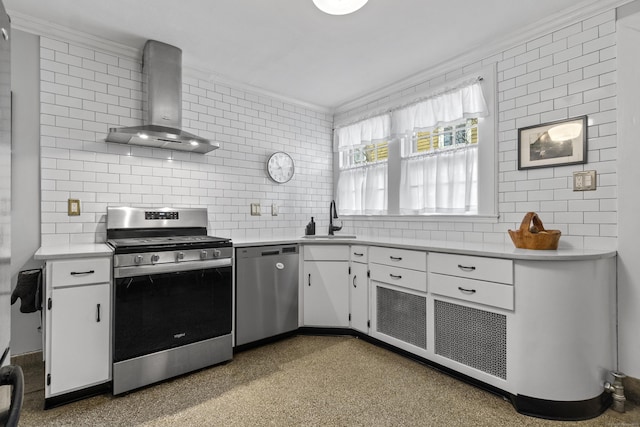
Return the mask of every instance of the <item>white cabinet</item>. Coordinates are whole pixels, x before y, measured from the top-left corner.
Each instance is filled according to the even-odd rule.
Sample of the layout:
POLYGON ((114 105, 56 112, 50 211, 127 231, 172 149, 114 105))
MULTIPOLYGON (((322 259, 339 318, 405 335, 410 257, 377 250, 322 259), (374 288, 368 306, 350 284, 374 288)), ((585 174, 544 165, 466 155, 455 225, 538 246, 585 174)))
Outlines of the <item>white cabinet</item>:
POLYGON ((372 301, 371 307, 372 319, 370 335, 380 340, 405 350, 424 357, 428 356, 427 347, 427 275, 426 271, 427 259, 427 252, 381 247, 371 247, 369 252, 370 270, 370 281, 372 301))
POLYGON ((303 326, 328 327, 349 327, 349 247, 341 245, 319 245, 317 246, 304 246, 303 279, 303 326))
POLYGON ((92 258, 67 260, 52 260, 46 262, 46 299, 44 304, 46 311, 45 334, 45 399, 106 383, 111 379, 110 320, 111 316, 111 257, 92 258))
POLYGON ((305 326, 344 326, 342 311, 349 296, 350 327, 373 338, 506 392, 518 411, 543 418, 567 420, 592 418, 603 412, 608 404, 603 383, 612 379, 609 371, 615 369, 615 254, 549 253, 545 251, 529 251, 514 255, 509 250, 490 256, 474 250, 470 254, 433 252, 377 246, 347 245, 305 246, 305 316, 305 326), (344 286, 343 265, 347 259, 350 263, 348 292, 344 286))
POLYGON ((350 320, 352 329, 365 333, 369 333, 369 290, 368 267, 367 261, 368 259, 368 247, 359 245, 354 245, 350 247, 350 269, 349 288, 350 320))
POLYGON ((509 350, 511 342, 510 333, 514 307, 513 264, 511 260, 452 254, 430 253, 429 258, 429 274, 430 310, 432 317, 430 336, 433 342, 433 358, 436 362, 475 378, 508 391, 513 391, 512 368, 512 358, 509 350))

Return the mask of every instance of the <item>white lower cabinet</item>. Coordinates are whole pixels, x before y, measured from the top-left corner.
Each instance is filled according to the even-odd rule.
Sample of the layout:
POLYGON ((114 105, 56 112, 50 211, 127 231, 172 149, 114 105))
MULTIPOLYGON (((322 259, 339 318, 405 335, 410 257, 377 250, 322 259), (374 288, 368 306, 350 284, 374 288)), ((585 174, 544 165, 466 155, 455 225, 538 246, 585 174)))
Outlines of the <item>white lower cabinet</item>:
POLYGON ((370 268, 371 304, 372 320, 370 333, 373 337, 402 349, 424 357, 428 356, 427 325, 427 297, 426 252, 403 250, 391 248, 374 247, 370 248, 370 268))
POLYGON ((318 327, 349 327, 349 277, 348 246, 340 246, 304 246, 303 278, 303 325, 318 327))
POLYGON ((507 260, 449 254, 432 253, 429 257, 429 272, 430 310, 433 320, 429 323, 431 336, 433 343, 433 361, 507 391, 513 392, 510 350, 511 341, 511 327, 514 305, 513 264, 512 260, 507 260), (500 279, 503 283, 491 281, 500 279))
POLYGON ((110 287, 108 283, 53 289, 51 315, 51 344, 48 362, 49 372, 49 394, 54 395, 108 381, 110 370, 110 344, 109 339, 110 287))
POLYGON ((111 258, 97 258, 57 261, 47 261, 45 281, 46 297, 44 303, 45 315, 45 399, 106 383, 111 380, 111 328, 111 258))
POLYGON ((369 286, 367 256, 367 246, 351 246, 351 258, 349 284, 350 324, 351 328, 360 332, 369 333, 370 318, 369 313, 369 286))

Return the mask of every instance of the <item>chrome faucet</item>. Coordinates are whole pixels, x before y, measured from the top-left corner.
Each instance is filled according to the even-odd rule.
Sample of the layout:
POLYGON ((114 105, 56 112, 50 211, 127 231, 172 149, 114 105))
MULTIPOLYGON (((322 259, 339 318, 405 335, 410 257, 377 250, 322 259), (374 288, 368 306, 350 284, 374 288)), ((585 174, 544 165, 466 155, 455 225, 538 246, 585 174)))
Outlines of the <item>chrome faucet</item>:
POLYGON ((338 226, 334 226, 333 223, 333 219, 338 219, 336 208, 335 200, 332 200, 330 204, 330 213, 329 226, 328 235, 334 235, 334 231, 338 231, 342 229, 342 225, 338 226))

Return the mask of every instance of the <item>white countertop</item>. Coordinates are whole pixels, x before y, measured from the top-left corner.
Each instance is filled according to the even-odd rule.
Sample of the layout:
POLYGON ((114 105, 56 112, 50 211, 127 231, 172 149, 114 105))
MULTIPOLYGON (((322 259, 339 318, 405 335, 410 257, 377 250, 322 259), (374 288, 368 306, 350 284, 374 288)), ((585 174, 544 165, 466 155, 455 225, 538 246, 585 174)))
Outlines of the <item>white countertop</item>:
MULTIPOLYGON (((306 238, 302 236, 284 235, 275 237, 234 238, 233 243, 234 247, 244 247, 289 244, 321 244, 354 245, 385 246, 405 249, 482 256, 520 260, 554 261, 599 259, 613 257, 617 254, 615 250, 560 248, 556 250, 531 250, 514 248, 513 244, 458 242, 437 241, 405 238, 376 237, 336 238, 306 238)), ((34 259, 39 260, 65 259, 69 258, 111 256, 113 252, 112 248, 104 243, 85 243, 42 247, 34 254, 34 259)))
POLYGON ((34 255, 34 260, 49 260, 60 259, 96 257, 106 256, 110 256, 114 253, 111 247, 104 243, 84 243, 82 244, 74 244, 40 247, 34 255))
POLYGON ((458 242, 437 241, 405 238, 373 237, 362 236, 354 239, 336 238, 306 238, 302 236, 280 236, 276 237, 245 238, 233 239, 234 247, 242 247, 298 243, 305 244, 357 244, 373 246, 387 246, 405 249, 482 256, 520 260, 554 261, 573 260, 582 260, 608 258, 616 256, 617 252, 612 250, 561 248, 557 250, 531 250, 514 248, 514 244, 458 242))

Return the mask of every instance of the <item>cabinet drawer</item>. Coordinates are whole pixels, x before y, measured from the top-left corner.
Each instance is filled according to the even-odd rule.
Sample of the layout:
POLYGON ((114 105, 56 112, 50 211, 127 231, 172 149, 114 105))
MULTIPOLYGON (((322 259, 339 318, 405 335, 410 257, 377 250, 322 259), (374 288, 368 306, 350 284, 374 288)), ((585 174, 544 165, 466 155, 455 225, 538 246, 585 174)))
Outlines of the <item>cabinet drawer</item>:
POLYGON ((509 284, 513 284, 513 260, 461 255, 436 253, 429 253, 429 272, 449 275, 474 279, 509 284))
POLYGON ((509 285, 444 275, 429 273, 429 288, 431 293, 481 304, 510 310, 514 310, 514 287, 509 285))
POLYGON ((55 289, 57 287, 99 283, 106 283, 110 282, 111 274, 111 265, 110 258, 92 258, 90 259, 81 259, 54 261, 50 262, 52 285, 55 289))
POLYGON ((371 247, 369 255, 370 262, 397 267, 407 268, 422 271, 426 271, 426 252, 401 249, 378 247, 371 247))
POLYGON ((351 261, 358 262, 366 263, 368 260, 368 247, 360 245, 352 245, 350 248, 350 257, 351 261))
POLYGON ((401 268, 377 264, 371 264, 369 265, 371 276, 371 280, 390 284, 423 292, 427 292, 427 275, 425 272, 401 268))
POLYGON ((304 260, 319 261, 349 261, 349 245, 323 245, 311 246, 305 245, 303 250, 304 256, 304 260))

